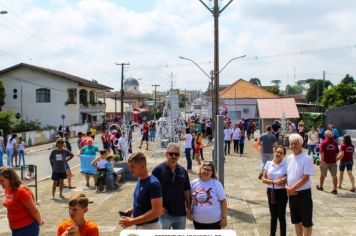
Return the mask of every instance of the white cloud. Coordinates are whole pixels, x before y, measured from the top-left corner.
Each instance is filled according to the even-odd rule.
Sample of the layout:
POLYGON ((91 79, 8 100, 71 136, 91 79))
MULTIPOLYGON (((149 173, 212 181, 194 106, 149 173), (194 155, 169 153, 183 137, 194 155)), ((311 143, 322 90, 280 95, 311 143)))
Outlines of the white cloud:
MULTIPOLYGON (((5 0, 0 2, 0 9, 7 9, 9 14, 0 16, 0 29, 2 33, 0 40, 0 67, 4 68, 23 61, 34 64, 60 70, 90 79, 94 78, 117 89, 120 87, 120 69, 114 62, 130 62, 130 68, 125 72, 127 76, 142 78, 141 83, 144 91, 152 91, 151 83, 161 84, 161 90, 169 89, 169 73, 174 72, 175 85, 180 88, 199 89, 205 90, 209 81, 192 63, 178 59, 180 55, 196 60, 207 73, 213 68, 213 17, 198 0, 157 0, 155 6, 147 11, 131 9, 118 5, 116 1, 102 0, 69 1, 65 0, 37 1, 26 0, 18 1, 5 0)), ((263 84, 267 84, 274 79, 281 79, 284 83, 293 81, 295 68, 297 80, 321 75, 324 69, 335 83, 343 74, 350 73, 355 75, 354 63, 356 54, 356 48, 348 48, 290 55, 260 58, 263 56, 276 55, 286 53, 352 45, 356 44, 356 4, 346 0, 317 0, 313 1, 301 0, 242 0, 233 2, 220 16, 220 64, 221 68, 231 58, 245 54, 249 57, 231 63, 221 75, 221 84, 232 82, 236 79, 256 77, 261 78, 263 84)))

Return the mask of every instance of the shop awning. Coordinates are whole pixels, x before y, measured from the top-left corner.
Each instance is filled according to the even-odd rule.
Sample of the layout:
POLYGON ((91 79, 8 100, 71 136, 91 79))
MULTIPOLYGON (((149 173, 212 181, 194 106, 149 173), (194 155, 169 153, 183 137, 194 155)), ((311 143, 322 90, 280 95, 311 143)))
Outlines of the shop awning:
POLYGON ((275 99, 257 99, 257 103, 259 116, 262 119, 272 119, 293 118, 300 118, 299 113, 294 99, 292 98, 277 98, 275 99))

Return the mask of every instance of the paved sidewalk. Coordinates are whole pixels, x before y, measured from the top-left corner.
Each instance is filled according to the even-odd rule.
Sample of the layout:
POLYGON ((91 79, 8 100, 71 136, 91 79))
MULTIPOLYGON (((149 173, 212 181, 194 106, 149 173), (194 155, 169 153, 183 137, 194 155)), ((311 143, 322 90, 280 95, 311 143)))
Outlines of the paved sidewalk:
MULTIPOLYGON (((227 156, 225 168, 225 189, 228 196, 228 228, 236 231, 238 235, 269 235, 269 213, 266 192, 266 186, 257 179, 260 163, 258 154, 252 147, 252 141, 245 144, 246 153, 243 157, 232 155, 227 156)), ((356 235, 356 226, 356 194, 341 189, 337 196, 331 194, 331 178, 327 176, 324 189, 329 192, 321 192, 313 189, 314 213, 314 235, 356 235)), ((130 207, 132 203, 132 196, 135 182, 124 182, 117 191, 102 193, 97 193, 92 189, 85 187, 85 179, 79 172, 79 168, 72 169, 74 174, 73 183, 77 188, 73 190, 65 190, 64 195, 69 196, 75 192, 85 192, 94 203, 90 204, 87 218, 96 222, 100 227, 101 235, 118 235, 122 229, 117 223, 119 219, 118 211, 130 207)), ((45 225, 41 227, 41 235, 55 235, 58 223, 62 220, 68 218, 67 201, 63 200, 50 200, 52 181, 44 180, 39 183, 39 209, 45 221, 45 225)), ((150 143, 149 152, 142 149, 148 157, 148 164, 150 169, 157 164, 164 161, 164 149, 160 148, 158 142, 150 143)), ((0 213, 0 235, 10 235, 6 215, 6 210, 2 209, 0 213)), ((289 210, 287 206, 287 224, 288 235, 294 235, 294 228, 290 223, 289 210)), ((313 187, 317 184, 319 177, 319 168, 315 166, 316 174, 313 178, 313 187)), ((204 152, 205 159, 210 160, 211 148, 206 148, 204 152)), ((344 181, 345 188, 351 187, 347 176, 344 181)), ((186 160, 183 155, 179 162, 186 167, 186 160)), ((193 229, 191 222, 188 222, 187 228, 193 229)), ((197 177, 195 173, 190 175, 191 180, 197 177)), ((45 144, 40 146, 32 148, 46 148, 45 144)), ((196 172, 197 166, 195 162, 193 168, 196 172)), ((138 151, 136 145, 133 150, 138 151)))

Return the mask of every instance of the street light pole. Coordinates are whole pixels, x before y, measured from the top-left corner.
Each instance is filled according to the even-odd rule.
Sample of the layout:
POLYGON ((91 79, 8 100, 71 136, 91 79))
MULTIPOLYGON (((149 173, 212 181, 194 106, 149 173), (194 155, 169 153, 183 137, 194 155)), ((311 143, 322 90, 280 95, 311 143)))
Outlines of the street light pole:
POLYGON ((160 86, 161 85, 155 84, 153 84, 152 87, 155 87, 154 94, 154 119, 156 122, 156 114, 157 110, 156 101, 156 88, 160 86))
POLYGON ((120 109, 121 115, 121 121, 123 124, 124 120, 124 91, 123 87, 124 73, 124 67, 129 65, 129 63, 116 63, 116 65, 121 65, 121 89, 120 93, 121 97, 121 105, 120 109))

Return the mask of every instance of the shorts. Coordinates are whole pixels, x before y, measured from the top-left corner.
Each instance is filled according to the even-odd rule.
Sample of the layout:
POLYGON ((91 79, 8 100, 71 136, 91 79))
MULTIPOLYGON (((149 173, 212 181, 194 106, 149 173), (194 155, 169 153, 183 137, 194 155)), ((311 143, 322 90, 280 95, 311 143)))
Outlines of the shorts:
POLYGON ((200 155, 201 153, 201 149, 199 147, 195 147, 194 151, 195 155, 200 155))
POLYGON ((297 224, 302 223, 304 227, 309 227, 313 226, 312 218, 313 212, 313 205, 311 193, 311 189, 307 189, 305 190, 297 191, 298 193, 297 195, 289 197, 289 203, 291 220, 292 224, 297 224))
POLYGON ((52 180, 57 181, 60 179, 66 179, 67 177, 66 172, 53 172, 51 178, 52 180))
POLYGON ((65 170, 70 169, 70 167, 68 163, 69 162, 65 162, 64 164, 65 168, 65 170))
POLYGON ((142 141, 148 141, 148 133, 147 135, 143 135, 142 137, 142 141))
POLYGON ((353 161, 349 161, 351 162, 340 162, 339 167, 339 171, 344 172, 346 166, 347 171, 352 171, 353 163, 353 161))
POLYGON ((320 170, 321 176, 326 177, 327 175, 327 170, 329 170, 331 175, 332 176, 336 176, 337 172, 337 164, 335 163, 331 163, 333 164, 327 164, 327 166, 325 167, 321 165, 320 166, 320 170))

